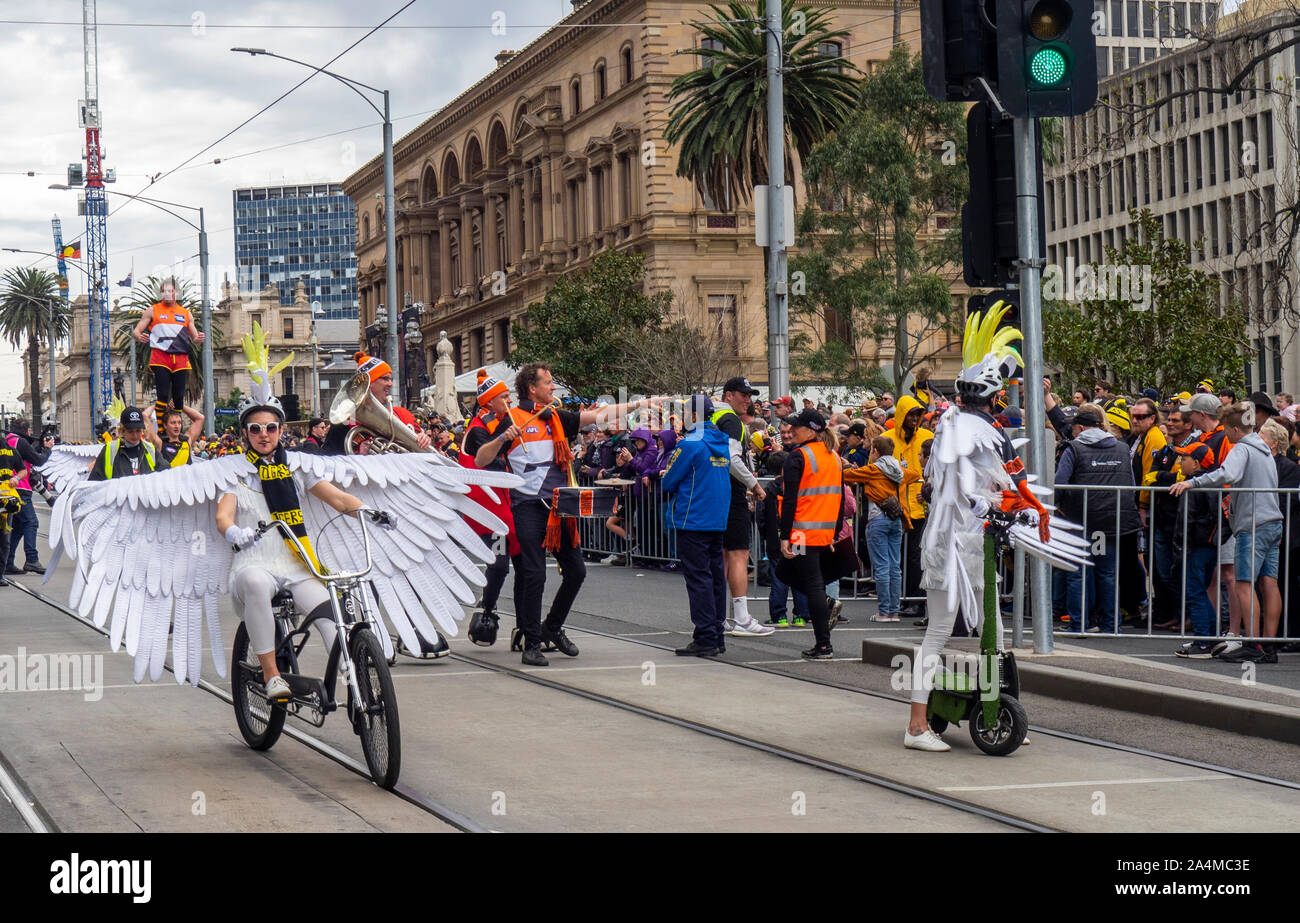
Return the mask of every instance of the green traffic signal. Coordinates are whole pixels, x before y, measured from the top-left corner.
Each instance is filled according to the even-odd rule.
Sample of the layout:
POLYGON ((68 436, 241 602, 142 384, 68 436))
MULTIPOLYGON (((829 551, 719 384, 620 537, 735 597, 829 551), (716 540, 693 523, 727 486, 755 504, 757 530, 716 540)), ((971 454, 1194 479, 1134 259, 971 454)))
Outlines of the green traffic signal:
POLYGON ((1048 45, 1038 49, 1033 54, 1029 63, 1030 77, 1039 85, 1045 87, 1052 87, 1061 82, 1067 75, 1069 69, 1067 58, 1060 48, 1048 45))

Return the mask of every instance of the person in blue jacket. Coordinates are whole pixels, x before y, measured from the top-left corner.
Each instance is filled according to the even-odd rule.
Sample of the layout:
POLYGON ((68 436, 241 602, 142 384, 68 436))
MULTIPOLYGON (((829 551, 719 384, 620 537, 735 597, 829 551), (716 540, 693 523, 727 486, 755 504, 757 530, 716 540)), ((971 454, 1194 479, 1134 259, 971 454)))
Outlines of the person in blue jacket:
POLYGON ((677 549, 687 587, 694 637, 689 645, 676 651, 676 655, 710 657, 725 652, 724 619, 728 612, 728 587, 723 567, 722 543, 731 500, 729 437, 708 420, 713 411, 712 402, 701 394, 691 398, 694 423, 689 434, 678 442, 668 461, 661 483, 663 494, 670 499, 668 514, 671 527, 677 531, 677 549))

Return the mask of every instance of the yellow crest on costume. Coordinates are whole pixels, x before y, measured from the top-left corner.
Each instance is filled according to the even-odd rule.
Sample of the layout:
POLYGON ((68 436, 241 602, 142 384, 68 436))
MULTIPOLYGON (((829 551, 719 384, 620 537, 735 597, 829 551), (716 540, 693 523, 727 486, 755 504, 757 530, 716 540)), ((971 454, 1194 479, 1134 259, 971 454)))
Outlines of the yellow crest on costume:
POLYGON ((264 332, 259 323, 254 322, 252 336, 245 334, 242 338, 242 345, 248 370, 253 381, 269 391, 273 376, 288 366, 293 360, 295 353, 291 351, 288 356, 273 368, 269 368, 269 349, 266 345, 264 332))
POLYGON ((993 353, 999 362, 1009 357, 1015 359, 1017 364, 1023 366, 1023 361, 1019 352, 1011 343, 1023 339, 1021 332, 1012 326, 999 330, 998 325, 1011 307, 999 299, 983 313, 975 312, 967 317, 962 353, 963 367, 970 368, 979 365, 989 353, 993 353))

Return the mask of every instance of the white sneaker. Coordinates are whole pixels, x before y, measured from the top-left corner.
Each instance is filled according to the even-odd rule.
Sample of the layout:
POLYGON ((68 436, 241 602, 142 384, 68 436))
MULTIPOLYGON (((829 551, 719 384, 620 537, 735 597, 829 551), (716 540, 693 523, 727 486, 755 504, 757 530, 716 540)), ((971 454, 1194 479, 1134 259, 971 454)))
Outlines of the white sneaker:
POLYGON ((1240 637, 1228 631, 1219 642, 1216 642, 1212 648, 1211 652, 1214 657, 1221 657, 1242 647, 1242 643, 1240 640, 1234 640, 1240 637))
POLYGON ((615 561, 619 560, 621 556, 615 553, 616 554, 611 554, 599 560, 599 563, 603 565, 612 565, 615 561))
POLYGON ((283 700, 291 697, 291 690, 289 684, 285 681, 281 675, 276 675, 266 682, 266 694, 268 699, 273 700, 283 700))
POLYGON ((741 624, 730 618, 724 619, 724 626, 725 634, 742 637, 746 636, 761 637, 774 633, 776 627, 763 625, 751 617, 748 622, 741 624))
POLYGON ((952 748, 930 729, 928 728, 919 735, 914 735, 905 730, 904 744, 905 748, 934 752, 946 752, 952 748))

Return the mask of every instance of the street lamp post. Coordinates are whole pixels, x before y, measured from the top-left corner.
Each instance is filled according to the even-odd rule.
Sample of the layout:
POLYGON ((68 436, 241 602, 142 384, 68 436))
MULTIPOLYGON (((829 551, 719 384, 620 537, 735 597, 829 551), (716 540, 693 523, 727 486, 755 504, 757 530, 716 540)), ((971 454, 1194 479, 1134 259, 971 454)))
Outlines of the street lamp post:
POLYGON ((323 311, 320 301, 312 301, 311 306, 310 341, 313 352, 313 374, 312 413, 313 417, 319 417, 319 379, 318 362, 319 340, 316 331, 316 316, 323 311))
MULTIPOLYGON (((204 378, 204 397, 203 412, 208 436, 214 435, 214 383, 212 369, 211 313, 209 300, 208 275, 209 256, 204 211, 203 207, 197 207, 110 190, 103 190, 109 194, 115 195, 149 204, 169 214, 198 231, 201 284, 201 314, 205 338, 202 347, 202 367, 204 378), (197 226, 190 220, 172 211, 167 206, 198 212, 199 221, 197 226)), ((71 190, 70 186, 55 183, 47 188, 58 190, 71 190)))
MULTIPOLYGON (((252 56, 262 55, 294 63, 334 78, 354 91, 381 116, 383 127, 384 203, 386 256, 385 264, 386 286, 388 309, 386 347, 386 360, 391 367, 396 368, 399 362, 396 265, 395 224, 394 163, 389 91, 375 88, 306 62, 257 48, 235 47, 230 50, 252 56), (382 110, 358 88, 363 88, 382 96, 383 102, 382 110)), ((395 391, 392 395, 393 403, 402 404, 401 383, 395 383, 395 391)))

